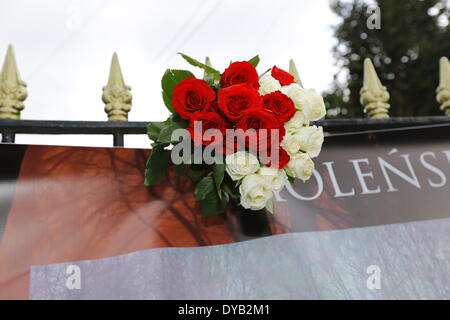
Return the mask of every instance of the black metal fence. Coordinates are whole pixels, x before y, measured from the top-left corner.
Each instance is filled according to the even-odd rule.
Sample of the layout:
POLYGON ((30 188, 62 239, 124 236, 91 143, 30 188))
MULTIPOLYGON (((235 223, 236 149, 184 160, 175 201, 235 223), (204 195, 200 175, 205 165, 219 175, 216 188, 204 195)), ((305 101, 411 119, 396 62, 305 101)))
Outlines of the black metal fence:
MULTIPOLYGON (((117 147, 124 147, 124 135, 134 135, 147 134, 147 128, 148 122, 121 122, 99 121, 52 121, 30 120, 20 120, 0 119, 0 132, 2 136, 2 143, 14 143, 16 134, 62 135, 67 134, 92 135, 113 135, 113 145, 117 147)), ((437 116, 433 117, 413 117, 382 119, 355 119, 333 120, 324 120, 313 123, 322 126, 327 133, 346 133, 377 130, 431 125, 436 124, 450 124, 450 117, 446 116, 437 116)))

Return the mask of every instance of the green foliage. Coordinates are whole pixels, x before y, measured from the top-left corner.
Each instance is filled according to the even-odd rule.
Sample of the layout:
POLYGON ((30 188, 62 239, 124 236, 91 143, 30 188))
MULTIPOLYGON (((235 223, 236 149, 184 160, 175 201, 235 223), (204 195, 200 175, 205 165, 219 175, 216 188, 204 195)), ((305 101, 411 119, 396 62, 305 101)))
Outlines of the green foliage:
POLYGON ((333 89, 325 96, 330 118, 356 118, 365 117, 359 99, 359 92, 362 86, 363 76, 363 60, 367 57, 372 59, 382 82, 388 89, 391 95, 390 102, 391 106, 390 115, 393 117, 439 115, 440 111, 435 100, 435 90, 438 85, 438 63, 441 56, 448 56, 450 51, 450 27, 439 24, 439 19, 449 15, 449 11, 442 0, 412 0, 408 1, 378 0, 373 4, 369 6, 368 1, 355 0, 351 1, 331 1, 331 7, 343 21, 333 29, 338 42, 333 51, 340 70, 336 75, 333 89), (367 13, 368 7, 372 8, 378 4, 381 14, 381 29, 368 30, 367 25, 367 20, 372 13, 367 13), (337 79, 341 76, 346 76, 342 84, 337 79))
POLYGON ((152 153, 147 162, 145 170, 145 174, 144 185, 148 187, 149 186, 153 185, 162 179, 166 174, 167 168, 169 164, 169 157, 168 153, 164 149, 164 145, 155 144, 153 147, 152 153))
POLYGON ((160 131, 157 141, 159 143, 165 143, 169 144, 175 142, 179 142, 177 141, 172 141, 172 135, 175 130, 179 129, 183 129, 187 128, 187 121, 183 120, 176 120, 175 118, 171 118, 165 122, 164 123, 161 130, 160 131))
POLYGON ((184 70, 180 70, 168 69, 163 76, 161 81, 161 85, 163 90, 162 92, 163 100, 166 106, 171 113, 176 113, 172 106, 173 91, 178 83, 190 77, 195 78, 195 76, 189 71, 184 70))
POLYGON ((225 212, 226 209, 229 201, 226 195, 221 195, 217 192, 211 192, 204 200, 200 201, 200 206, 201 210, 205 216, 205 217, 209 217, 213 216, 218 215, 225 212))
POLYGON ((215 190, 214 178, 211 176, 207 176, 202 179, 196 186, 194 193, 196 197, 196 199, 200 201, 205 199, 208 195, 209 194, 215 190))
POLYGON ((216 80, 220 80, 220 77, 221 75, 219 71, 205 64, 200 62, 197 60, 186 55, 182 53, 177 53, 180 54, 187 62, 196 67, 198 67, 206 71, 208 74, 213 75, 215 81, 216 80))
POLYGON ((247 61, 251 64, 256 68, 258 65, 260 61, 259 55, 256 55, 256 56, 249 60, 247 61))
POLYGON ((230 179, 228 175, 225 175, 224 180, 222 184, 222 190, 227 193, 228 196, 232 199, 236 201, 238 201, 240 198, 240 194, 235 182, 230 179))
POLYGON ((206 174, 207 170, 204 166, 200 165, 191 165, 191 174, 190 176, 193 182, 195 183, 197 182, 206 174))
POLYGON ((217 190, 220 190, 221 185, 223 181, 225 172, 225 164, 214 164, 213 169, 213 174, 214 178, 215 186, 217 190))
POLYGON ((160 135, 160 133, 164 126, 164 123, 162 122, 150 122, 148 126, 147 127, 147 132, 148 136, 152 141, 156 142, 158 139, 160 135))
POLYGON ((201 210, 206 217, 208 217, 220 214, 224 212, 228 204, 228 197, 220 189, 216 187, 216 176, 207 176, 202 179, 196 186, 195 191, 196 200, 200 201, 200 206, 201 210))
POLYGON ((175 165, 173 166, 174 172, 180 176, 185 176, 186 172, 186 165, 184 164, 178 164, 180 165, 175 165))

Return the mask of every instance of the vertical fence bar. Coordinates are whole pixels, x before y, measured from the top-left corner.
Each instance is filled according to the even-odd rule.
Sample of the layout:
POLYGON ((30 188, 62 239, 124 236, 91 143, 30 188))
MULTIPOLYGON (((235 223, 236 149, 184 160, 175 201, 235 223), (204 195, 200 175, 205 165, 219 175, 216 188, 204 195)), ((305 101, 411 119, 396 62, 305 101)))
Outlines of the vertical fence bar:
POLYGON ((124 137, 123 133, 119 132, 115 132, 113 135, 113 143, 114 147, 124 147, 124 137))
POLYGON ((15 134, 12 130, 4 129, 3 129, 1 133, 2 134, 2 138, 1 142, 4 143, 15 143, 15 134))

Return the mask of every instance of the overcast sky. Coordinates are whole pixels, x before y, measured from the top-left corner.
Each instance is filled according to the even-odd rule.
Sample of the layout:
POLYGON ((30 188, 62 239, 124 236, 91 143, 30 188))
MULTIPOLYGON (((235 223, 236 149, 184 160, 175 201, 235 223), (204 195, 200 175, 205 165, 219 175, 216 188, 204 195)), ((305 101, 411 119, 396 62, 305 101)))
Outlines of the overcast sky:
MULTIPOLYGON (((117 51, 126 83, 132 87, 133 107, 129 115, 129 121, 151 121, 164 120, 169 115, 161 99, 160 79, 166 68, 189 68, 200 76, 201 72, 183 61, 176 53, 180 51, 202 60, 206 55, 210 56, 214 67, 223 70, 230 61, 246 60, 257 54, 261 57, 260 72, 274 65, 288 69, 288 59, 294 58, 305 86, 322 91, 328 89, 335 71, 331 50, 334 43, 331 27, 339 20, 330 10, 328 0, 183 0, 146 1, 135 0, 0 0, 0 56, 2 60, 9 43, 13 44, 21 76, 28 85, 29 96, 26 101, 26 108, 22 114, 22 119, 68 120, 107 120, 101 99, 102 87, 106 85, 112 54, 117 51)), ((112 142, 110 137, 27 136, 19 135, 16 143, 60 144, 110 146, 112 142)), ((127 136, 125 144, 129 147, 148 147, 147 137, 127 136)))

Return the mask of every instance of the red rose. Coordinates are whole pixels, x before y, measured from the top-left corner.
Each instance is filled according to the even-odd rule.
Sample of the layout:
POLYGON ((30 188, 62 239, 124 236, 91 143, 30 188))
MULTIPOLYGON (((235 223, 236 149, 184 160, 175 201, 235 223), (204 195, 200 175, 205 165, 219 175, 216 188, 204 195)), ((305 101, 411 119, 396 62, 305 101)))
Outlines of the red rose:
POLYGON ((221 76, 220 84, 222 88, 226 88, 237 84, 246 83, 250 85, 256 89, 259 89, 259 77, 257 72, 254 66, 248 62, 235 62, 230 64, 230 65, 224 72, 221 76))
POLYGON ((236 152, 240 151, 245 150, 245 146, 241 140, 241 136, 237 135, 235 130, 231 129, 231 132, 235 133, 233 134, 226 134, 225 136, 224 143, 224 147, 222 153, 227 155, 236 153, 236 152))
POLYGON ((188 130, 196 146, 203 145, 217 144, 221 144, 224 140, 225 133, 228 126, 227 122, 221 116, 216 113, 211 111, 205 112, 198 112, 192 115, 188 130), (219 130, 217 131, 221 133, 222 138, 216 140, 215 137, 217 133, 211 130, 213 129, 219 130), (206 131, 210 130, 210 132, 206 131))
POLYGON ((274 66, 272 69, 271 73, 272 77, 279 81, 282 86, 287 86, 293 83, 295 83, 294 77, 289 73, 285 71, 274 66))
POLYGON ((210 107, 212 101, 214 101, 216 97, 214 90, 203 80, 201 80, 190 77, 178 83, 173 92, 173 97, 172 104, 176 112, 184 119, 190 119, 194 113, 206 110, 210 107))
POLYGON ((292 100, 287 96, 279 91, 277 91, 270 94, 264 95, 262 99, 263 99, 263 104, 264 108, 278 118, 278 120, 284 123, 288 121, 295 115, 296 111, 295 106, 292 100))
POLYGON ((261 162, 266 165, 272 167, 276 168, 281 170, 282 169, 289 163, 291 158, 290 157, 286 150, 284 149, 280 146, 279 148, 272 148, 268 150, 267 154, 268 158, 266 159, 261 159, 261 162), (278 157, 273 159, 272 158, 272 153, 273 151, 278 152, 278 157))
POLYGON ((232 122, 237 121, 241 116, 243 112, 248 110, 255 109, 262 109, 262 100, 259 92, 247 84, 239 84, 223 89, 219 90, 218 95, 218 108, 225 118, 232 122))
POLYGON ((259 152, 266 150, 271 147, 272 141, 277 141, 277 143, 281 142, 285 134, 284 125, 275 117, 267 111, 263 109, 252 109, 243 113, 236 126, 236 129, 242 129, 244 136, 240 139, 244 141, 245 145, 250 148, 259 152))

